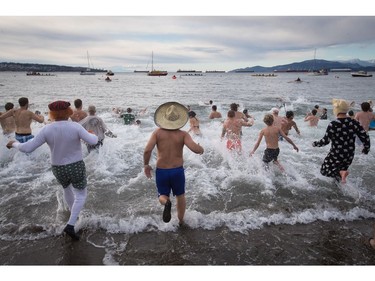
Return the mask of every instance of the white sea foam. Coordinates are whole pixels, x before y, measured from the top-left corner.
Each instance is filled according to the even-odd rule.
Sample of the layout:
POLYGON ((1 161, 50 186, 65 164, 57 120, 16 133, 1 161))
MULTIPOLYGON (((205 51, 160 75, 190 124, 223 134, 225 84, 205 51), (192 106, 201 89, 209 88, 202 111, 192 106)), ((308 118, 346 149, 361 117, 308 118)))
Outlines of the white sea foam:
MULTIPOLYGON (((130 234, 147 231, 176 231, 178 226, 174 197, 171 223, 165 224, 161 218, 163 208, 158 201, 154 178, 150 180, 143 175, 143 150, 152 132, 156 127, 153 121, 153 113, 159 104, 173 99, 190 106, 196 112, 201 124, 202 137, 192 137, 206 149, 202 156, 194 154, 186 148, 184 152, 185 163, 187 208, 185 221, 190 228, 212 229, 223 227, 241 233, 270 224, 307 224, 319 220, 354 220, 364 218, 374 218, 373 167, 375 163, 373 150, 367 155, 361 155, 358 145, 346 186, 337 187, 332 180, 320 175, 320 166, 330 147, 313 148, 311 142, 322 138, 329 120, 321 120, 317 128, 310 128, 303 120, 306 111, 316 104, 330 108, 330 99, 340 91, 322 94, 324 86, 317 84, 310 76, 308 84, 297 86, 289 82, 294 77, 281 75, 266 82, 242 77, 240 82, 235 75, 198 77, 176 81, 169 79, 151 80, 147 77, 132 75, 119 75, 116 84, 101 84, 95 79, 89 83, 82 77, 74 77, 74 87, 65 85, 66 79, 71 79, 73 74, 62 74, 61 80, 54 81, 48 88, 59 88, 54 96, 39 96, 39 85, 30 86, 29 99, 33 102, 32 110, 43 110, 52 99, 67 99, 71 101, 78 97, 83 99, 85 108, 90 104, 96 105, 98 114, 118 138, 106 138, 103 145, 98 152, 87 153, 86 146, 82 144, 88 179, 88 199, 77 225, 77 229, 102 229, 106 232, 130 234), (301 150, 297 153, 287 141, 280 142, 280 163, 285 167, 285 173, 281 173, 276 166, 270 165, 270 171, 263 169, 262 157, 265 146, 264 139, 254 155, 249 158, 249 153, 255 144, 260 130, 264 127, 263 117, 273 106, 282 106, 281 115, 285 114, 283 102, 286 110, 294 110, 296 114, 295 120, 301 132, 299 137, 293 129, 289 135, 301 150), (225 141, 220 140, 222 121, 208 119, 211 108, 203 103, 212 99, 225 119, 230 102, 240 103, 240 111, 247 107, 256 120, 254 126, 243 128, 242 156, 227 151, 225 141), (112 116, 111 108, 115 106, 125 108, 131 106, 136 113, 147 107, 146 114, 136 117, 141 120, 141 126, 124 126, 121 119, 112 116)), ((62 189, 51 172, 49 147, 45 144, 29 155, 5 148, 5 142, 1 138, 0 157, 0 206, 2 210, 0 224, 2 231, 0 237, 7 239, 36 239, 41 237, 59 235, 67 219, 67 208, 63 200, 62 189)), ((3 98, 15 102, 15 96, 24 96, 18 85, 29 83, 25 77, 17 77, 16 82, 9 78, 9 90, 13 94, 3 98)), ((109 240, 104 243, 107 247, 106 263, 111 264, 115 262, 112 258, 116 251, 116 247, 124 247, 116 242, 114 247, 109 240)), ((361 90, 359 100, 368 100, 372 93, 372 87, 361 90)), ((32 123, 33 131, 36 135, 43 125, 32 123)), ((149 164, 155 169, 156 151, 149 164)), ((375 134, 370 131, 371 143, 375 142, 375 134)), ((329 80, 319 80, 323 83, 329 84, 329 80)), ((183 129, 189 129, 188 123, 183 129)))

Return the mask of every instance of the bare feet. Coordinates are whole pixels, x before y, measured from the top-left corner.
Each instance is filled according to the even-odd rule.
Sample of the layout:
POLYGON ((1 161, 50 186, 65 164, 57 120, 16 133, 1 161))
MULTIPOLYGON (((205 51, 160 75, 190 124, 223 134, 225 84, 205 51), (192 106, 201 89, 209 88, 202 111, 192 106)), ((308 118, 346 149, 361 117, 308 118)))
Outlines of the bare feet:
POLYGON ((344 170, 342 170, 341 172, 340 170, 341 182, 342 183, 346 183, 346 179, 349 174, 349 172, 344 170))

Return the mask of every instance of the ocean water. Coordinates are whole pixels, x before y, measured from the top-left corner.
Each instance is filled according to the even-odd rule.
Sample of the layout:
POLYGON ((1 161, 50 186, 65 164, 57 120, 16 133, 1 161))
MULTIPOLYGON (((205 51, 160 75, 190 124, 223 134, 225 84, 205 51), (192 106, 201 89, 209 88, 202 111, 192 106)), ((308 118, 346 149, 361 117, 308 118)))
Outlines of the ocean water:
MULTIPOLYGON (((319 221, 344 221, 351 222, 375 218, 374 149, 367 155, 362 155, 359 143, 346 186, 337 186, 332 179, 320 175, 320 166, 330 147, 314 148, 310 143, 323 137, 328 123, 333 119, 331 98, 343 98, 355 102, 354 111, 360 111, 360 103, 374 98, 375 78, 352 78, 349 72, 316 77, 306 74, 280 73, 275 77, 254 77, 247 73, 218 73, 199 76, 180 76, 176 73, 177 79, 172 79, 173 73, 165 77, 150 77, 141 73, 115 73, 112 82, 106 82, 103 75, 82 76, 77 73, 59 73, 55 76, 27 76, 23 73, 8 73, 0 73, 0 105, 10 101, 17 105, 19 97, 25 96, 29 98, 31 110, 47 113, 47 104, 55 100, 67 100, 73 104, 74 99, 82 98, 85 110, 90 105, 96 105, 97 112, 117 138, 106 138, 103 147, 97 152, 88 154, 85 146, 83 150, 88 176, 88 199, 75 228, 84 233, 83 239, 95 247, 106 250, 103 264, 123 264, 118 252, 126 252, 127 246, 126 238, 133 234, 164 233, 179 233, 175 207, 175 198, 172 199, 172 221, 166 225, 161 218, 163 208, 158 202, 154 178, 150 180, 145 177, 143 171, 143 150, 152 132, 156 127, 153 121, 153 114, 159 105, 168 101, 176 101, 191 107, 196 113, 201 125, 202 137, 194 137, 206 150, 201 156, 184 149, 187 209, 185 219, 187 227, 195 231, 216 231, 223 229, 234 236, 256 230, 260 230, 269 225, 310 226, 319 221), (265 146, 264 140, 252 158, 248 155, 254 145, 260 131, 265 125, 261 119, 274 106, 281 106, 280 115, 284 116, 286 110, 294 110, 295 120, 301 132, 301 137, 292 129, 289 136, 301 150, 297 153, 287 141, 280 142, 280 163, 285 167, 285 174, 272 166, 268 172, 263 169, 261 160, 265 146), (239 103, 241 112, 246 107, 256 120, 254 126, 243 128, 242 146, 244 151, 241 155, 233 154, 226 149, 225 142, 220 140, 222 120, 212 121, 208 119, 211 108, 207 104, 211 99, 225 117, 231 103, 239 103), (321 120, 316 128, 311 128, 302 120, 315 104, 328 109, 328 120, 321 120), (113 107, 132 108, 141 122, 141 126, 126 126, 112 112, 113 107), (298 75, 305 82, 293 83, 298 75), (99 231, 104 234, 98 237, 94 234, 99 231), (114 238, 123 235, 123 239, 114 238)), ((69 213, 63 201, 62 189, 51 172, 49 147, 45 144, 29 155, 5 147, 6 141, 0 136, 0 241, 37 241, 61 235, 69 213)), ((32 123, 33 134, 37 134, 43 125, 32 123)), ((375 141, 375 131, 369 131, 371 143, 375 141)), ((156 154, 155 150, 150 164, 155 168, 156 154)), ((183 129, 188 130, 188 123, 183 129)))

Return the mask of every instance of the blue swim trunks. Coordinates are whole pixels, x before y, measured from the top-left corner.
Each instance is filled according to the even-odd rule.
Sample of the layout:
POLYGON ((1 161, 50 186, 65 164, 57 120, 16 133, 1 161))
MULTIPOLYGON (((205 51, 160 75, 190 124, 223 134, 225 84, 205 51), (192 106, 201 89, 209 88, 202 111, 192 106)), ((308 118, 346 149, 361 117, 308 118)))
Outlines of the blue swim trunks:
POLYGON ((178 196, 185 193, 185 178, 184 169, 182 166, 177 168, 167 169, 156 168, 155 174, 156 176, 156 184, 158 192, 158 196, 163 195, 170 196, 170 192, 172 191, 174 196, 178 196))
POLYGON ((35 137, 33 136, 35 135, 29 134, 19 134, 15 133, 15 137, 18 142, 21 143, 25 143, 35 137))

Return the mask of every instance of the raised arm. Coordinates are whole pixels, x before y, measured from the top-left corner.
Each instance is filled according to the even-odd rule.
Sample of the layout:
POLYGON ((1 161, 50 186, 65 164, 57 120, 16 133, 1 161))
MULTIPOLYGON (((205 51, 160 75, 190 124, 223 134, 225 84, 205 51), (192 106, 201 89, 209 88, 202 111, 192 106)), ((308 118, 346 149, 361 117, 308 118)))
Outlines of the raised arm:
POLYGON ((282 137, 290 143, 297 152, 300 150, 298 148, 291 139, 280 129, 279 130, 279 134, 283 136, 282 137))
POLYGON ((250 152, 250 156, 252 156, 258 148, 262 139, 264 134, 262 129, 259 134, 258 138, 254 146, 252 151, 250 152))
POLYGON ((14 116, 14 109, 12 109, 4 113, 0 113, 0 119, 4 119, 11 116, 14 116))
POLYGON ((40 123, 43 123, 44 121, 44 116, 42 115, 31 112, 31 118, 36 121, 40 123))
POLYGON ((193 152, 197 154, 203 154, 204 150, 203 147, 196 143, 194 141, 191 136, 187 133, 184 136, 184 144, 193 152))

